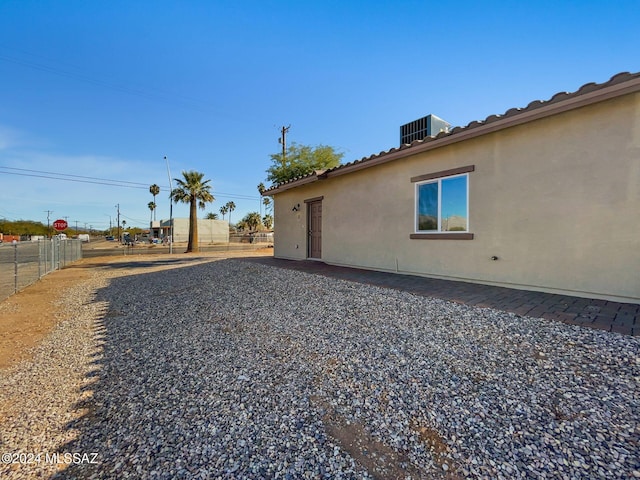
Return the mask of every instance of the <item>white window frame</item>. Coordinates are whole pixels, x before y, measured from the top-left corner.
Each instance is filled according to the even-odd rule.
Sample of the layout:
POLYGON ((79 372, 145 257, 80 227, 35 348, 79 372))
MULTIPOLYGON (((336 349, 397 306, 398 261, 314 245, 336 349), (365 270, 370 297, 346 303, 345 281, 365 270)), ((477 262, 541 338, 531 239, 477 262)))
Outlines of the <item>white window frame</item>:
POLYGON ((415 195, 414 218, 414 232, 417 234, 432 234, 437 235, 457 233, 462 234, 469 233, 469 222, 470 218, 469 203, 469 172, 460 174, 445 176, 431 179, 415 183, 415 195), (466 229, 463 231, 442 231, 442 216, 441 212, 442 208, 442 181, 458 177, 466 177, 466 188, 465 192, 466 198, 466 229), (438 205, 437 218, 438 230, 419 230, 419 186, 427 184, 432 184, 434 183, 438 184, 438 205))

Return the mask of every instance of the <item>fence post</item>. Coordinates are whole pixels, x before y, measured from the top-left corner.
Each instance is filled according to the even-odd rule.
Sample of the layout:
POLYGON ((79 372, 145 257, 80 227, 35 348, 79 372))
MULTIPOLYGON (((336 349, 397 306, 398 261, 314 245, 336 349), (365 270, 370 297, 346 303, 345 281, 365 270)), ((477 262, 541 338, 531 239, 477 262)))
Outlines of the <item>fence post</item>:
POLYGON ((41 242, 42 242, 42 246, 44 250, 44 259, 43 263, 44 271, 43 275, 45 275, 47 272, 47 263, 48 259, 47 252, 47 241, 43 239, 41 242))
POLYGON ((14 293, 17 293, 18 289, 18 262, 17 247, 17 243, 13 243, 14 251, 14 293))

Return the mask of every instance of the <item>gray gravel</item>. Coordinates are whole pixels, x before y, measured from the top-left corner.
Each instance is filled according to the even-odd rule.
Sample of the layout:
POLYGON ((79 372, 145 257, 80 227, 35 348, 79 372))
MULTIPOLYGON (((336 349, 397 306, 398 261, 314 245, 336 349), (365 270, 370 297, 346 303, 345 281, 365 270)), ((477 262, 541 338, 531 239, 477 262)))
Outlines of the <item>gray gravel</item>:
POLYGON ((121 269, 102 268, 92 279, 68 292, 73 318, 62 323, 36 350, 34 360, 0 372, 0 453, 59 454, 56 466, 42 458, 27 465, 0 465, 0 478, 45 478, 59 470, 55 478, 537 478, 640 478, 640 339, 434 299, 237 260, 177 264, 182 268, 159 270, 154 262, 121 269))

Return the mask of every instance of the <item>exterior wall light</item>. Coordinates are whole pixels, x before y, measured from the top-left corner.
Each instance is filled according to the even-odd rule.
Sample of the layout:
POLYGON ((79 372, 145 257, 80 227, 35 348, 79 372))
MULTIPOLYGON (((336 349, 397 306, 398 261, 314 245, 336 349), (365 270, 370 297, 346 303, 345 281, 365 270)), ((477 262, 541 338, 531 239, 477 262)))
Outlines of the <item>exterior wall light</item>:
POLYGON ((292 211, 296 212, 300 210, 300 205, 298 202, 298 204, 293 206, 292 211))

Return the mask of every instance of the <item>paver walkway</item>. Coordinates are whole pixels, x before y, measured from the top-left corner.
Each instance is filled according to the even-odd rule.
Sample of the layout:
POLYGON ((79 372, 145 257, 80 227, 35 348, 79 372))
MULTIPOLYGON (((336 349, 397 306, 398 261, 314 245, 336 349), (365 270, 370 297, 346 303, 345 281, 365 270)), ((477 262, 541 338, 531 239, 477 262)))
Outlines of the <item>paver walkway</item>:
POLYGON ((481 307, 489 307, 517 314, 537 317, 621 333, 627 335, 640 336, 640 304, 625 303, 501 287, 454 281, 336 266, 316 261, 299 261, 279 259, 271 257, 255 257, 248 260, 277 267, 298 270, 382 287, 398 289, 424 296, 428 296, 481 307))

